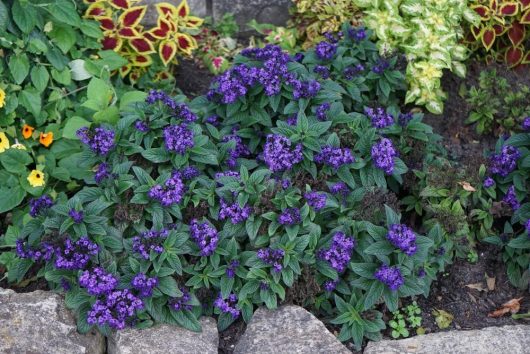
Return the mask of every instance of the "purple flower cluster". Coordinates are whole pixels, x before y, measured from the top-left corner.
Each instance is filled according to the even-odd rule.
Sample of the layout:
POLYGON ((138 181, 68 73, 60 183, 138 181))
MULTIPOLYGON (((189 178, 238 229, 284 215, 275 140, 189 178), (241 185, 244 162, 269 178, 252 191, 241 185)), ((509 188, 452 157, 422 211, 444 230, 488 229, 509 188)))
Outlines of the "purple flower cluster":
POLYGON ((293 114, 287 118, 286 123, 290 126, 296 126, 297 124, 297 114, 293 114))
POLYGON ((530 116, 528 117, 526 117, 523 121, 521 125, 522 129, 525 131, 530 131, 530 116))
POLYGON ((375 278, 380 281, 387 286, 393 291, 397 290, 404 284, 404 280, 401 273, 400 269, 396 266, 389 267, 389 266, 385 264, 378 268, 374 275, 375 278))
POLYGON ((75 224, 79 224, 83 222, 84 218, 84 212, 82 211, 78 211, 72 208, 72 209, 69 210, 68 214, 74 222, 75 224))
POLYGON ((313 71, 317 74, 323 79, 328 79, 330 76, 330 71, 328 67, 321 65, 316 65, 313 71))
POLYGON ((181 171, 181 175, 184 180, 190 180, 200 175, 200 173, 199 169, 194 166, 190 166, 183 168, 181 171))
POLYGON ((495 185, 495 182, 493 178, 489 177, 485 178, 485 179, 483 183, 484 188, 489 188, 495 185))
POLYGON ((521 155, 519 150, 515 147, 508 145, 502 147, 500 154, 493 154, 490 159, 490 173, 495 174, 505 177, 514 170, 517 166, 517 160, 521 155))
POLYGON ((327 195, 323 193, 313 192, 309 192, 304 194, 304 198, 306 199, 308 205, 314 209, 316 211, 318 211, 322 209, 326 206, 327 195))
POLYGON ((326 145, 321 148, 321 152, 314 156, 314 162, 321 164, 325 164, 334 168, 337 169, 346 164, 354 163, 355 159, 350 150, 351 149, 335 147, 328 145, 326 145))
POLYGON ((98 245, 90 241, 88 237, 81 237, 80 239, 74 242, 69 238, 66 239, 62 248, 58 248, 56 251, 55 267, 58 269, 76 270, 85 269, 90 259, 90 257, 98 254, 99 249, 98 245))
POLYGON ((291 208, 287 208, 281 212, 279 216, 278 217, 278 223, 282 224, 283 225, 292 225, 299 224, 301 221, 300 209, 293 207, 291 208))
POLYGON ((322 60, 331 60, 335 55, 337 51, 337 45, 335 44, 330 43, 326 41, 322 41, 316 45, 315 49, 315 53, 318 58, 322 60))
POLYGON ((303 53, 299 52, 297 52, 293 57, 292 59, 297 62, 299 63, 303 63, 302 62, 305 57, 305 55, 303 53))
POLYGON ((319 121, 326 121, 327 119, 327 112, 330 110, 331 106, 329 103, 324 103, 320 105, 319 105, 316 110, 316 116, 319 121))
POLYGON ((319 82, 315 80, 303 81, 296 80, 292 80, 291 84, 293 88, 293 96, 296 101, 302 98, 312 98, 316 96, 320 90, 321 86, 319 82))
POLYGON ((220 201, 219 219, 224 220, 229 218, 232 224, 237 224, 242 222, 249 218, 252 212, 252 208, 250 206, 246 205, 243 207, 240 206, 237 201, 230 205, 222 198, 220 201))
POLYGON ((79 285, 87 289, 87 291, 90 295, 97 296, 107 294, 114 290, 116 288, 118 281, 116 277, 110 273, 107 273, 104 269, 100 267, 96 267, 91 270, 85 270, 79 278, 79 285))
POLYGON ((162 206, 167 207, 171 206, 171 205, 180 203, 187 189, 183 182, 181 173, 177 171, 174 171, 171 177, 165 181, 163 186, 161 185, 156 185, 151 188, 148 193, 149 198, 159 201, 162 206))
POLYGON ((240 262, 237 260, 232 260, 228 265, 226 271, 226 276, 229 278, 234 278, 235 276, 235 272, 237 268, 238 266, 239 268, 240 262))
POLYGON ((346 235, 345 233, 341 232, 336 232, 332 238, 332 242, 329 248, 325 249, 321 249, 318 254, 319 258, 326 261, 330 266, 340 273, 345 270, 351 258, 352 252, 355 246, 355 239, 346 235))
POLYGON ((55 252, 54 247, 44 242, 40 244, 38 248, 34 248, 27 245, 25 247, 23 239, 16 239, 16 252, 18 257, 25 259, 30 259, 36 262, 43 260, 44 261, 49 261, 53 256, 55 252))
POLYGON ((192 131, 187 128, 186 124, 181 124, 177 125, 170 125, 164 128, 163 133, 165 144, 166 149, 177 153, 181 155, 185 154, 188 148, 192 148, 194 145, 194 135, 192 131))
POLYGON ((330 187, 330 191, 332 194, 346 196, 351 192, 345 182, 337 182, 330 187))
POLYGON ((394 169, 394 157, 398 156, 396 149, 395 149, 391 140, 387 138, 382 138, 379 143, 374 144, 371 149, 371 156, 374 163, 376 167, 383 170, 387 174, 392 174, 394 169))
POLYGON ((512 210, 515 211, 519 209, 520 208, 520 204, 517 198, 515 191, 515 187, 513 185, 509 187, 509 188, 503 199, 503 203, 504 202, 511 206, 512 210))
POLYGON ((398 118, 398 122, 400 126, 404 127, 413 119, 413 115, 412 112, 407 112, 409 113, 400 113, 398 118))
POLYGON ((126 322, 134 317, 137 310, 141 310, 144 306, 142 301, 131 293, 128 289, 112 291, 104 300, 98 299, 94 304, 88 314, 87 322, 92 325, 96 324, 100 326, 108 325, 110 328, 117 329, 124 329, 126 325, 126 322))
POLYGON ((362 64, 357 64, 354 66, 350 66, 344 69, 343 74, 344 78, 347 80, 351 80, 366 69, 364 67, 362 64))
POLYGON ((98 155, 103 156, 107 155, 115 146, 115 135, 114 131, 110 130, 100 127, 96 128, 92 131, 87 127, 83 127, 76 131, 77 137, 86 145, 88 146, 91 151, 98 155))
POLYGON ((191 237, 195 242, 200 249, 201 256, 209 256, 214 253, 218 243, 219 239, 217 230, 207 222, 200 223, 195 219, 193 219, 190 224, 190 231, 191 237))
POLYGON ((228 104, 234 103, 239 97, 245 96, 249 88, 253 86, 257 80, 258 72, 259 68, 251 68, 245 65, 241 64, 233 67, 217 77, 214 81, 215 87, 211 88, 207 94, 207 98, 212 101, 228 104))
POLYGON ((379 58, 377 62, 372 68, 371 70, 376 74, 380 75, 384 73, 385 70, 389 68, 390 64, 387 60, 383 58, 379 58))
POLYGON ((528 235, 530 238, 530 219, 528 219, 525 224, 525 228, 528 235))
POLYGON ((192 310, 192 306, 189 302, 191 301, 191 295, 188 290, 182 287, 180 289, 183 295, 177 298, 171 298, 169 301, 169 305, 173 310, 178 311, 188 311, 192 310))
POLYGON ((137 120, 134 125, 135 129, 140 132, 145 133, 146 133, 150 130, 149 125, 145 122, 141 120, 137 120))
POLYGON ((143 273, 137 273, 134 277, 131 282, 132 287, 136 289, 139 293, 139 297, 143 298, 152 296, 153 290, 158 284, 158 277, 149 277, 143 273))
POLYGON ((282 264, 283 258, 285 254, 284 250, 278 249, 264 248, 257 251, 257 257, 263 262, 268 265, 272 266, 272 271, 276 273, 280 273, 283 268, 282 264))
POLYGON ((392 224, 390 227, 386 236, 387 240, 394 246, 402 250, 406 255, 411 256, 415 254, 417 250, 416 240, 416 236, 414 232, 410 228, 405 225, 401 224, 392 224))
POLYGON ((384 128, 390 126, 394 123, 394 117, 386 112, 381 106, 375 109, 371 108, 365 108, 365 113, 371 121, 373 127, 378 128, 384 128))
POLYGON ((237 303, 238 299, 236 294, 231 293, 225 301, 220 293, 214 303, 214 306, 222 312, 220 313, 227 313, 231 315, 234 319, 240 316, 240 311, 237 307, 237 303))
POLYGON ((240 179, 240 175, 239 172, 228 170, 229 171, 219 172, 215 173, 214 177, 217 182, 220 178, 227 177, 233 177, 239 180, 240 179))
POLYGON ((284 79, 291 77, 288 73, 287 63, 290 61, 289 55, 283 52, 283 50, 278 46, 272 45, 268 45, 263 48, 249 48, 242 51, 241 54, 247 57, 261 61, 263 63, 263 67, 259 69, 258 76, 258 81, 264 88, 267 96, 273 96, 279 93, 284 79))
POLYGON ((324 282, 323 287, 325 291, 329 292, 334 291, 339 282, 338 280, 328 280, 324 282))
POLYGON ((168 95, 163 91, 161 90, 150 90, 148 95, 146 99, 146 103, 151 104, 153 104, 159 101, 160 101, 165 105, 171 109, 175 110, 177 106, 177 103, 168 95))
POLYGON ((161 254, 164 249, 162 244, 169 234, 169 232, 166 228, 159 231, 155 230, 150 230, 142 232, 139 236, 133 237, 132 248, 134 252, 139 254, 144 259, 148 260, 150 251, 154 251, 156 253, 161 254))
POLYGON ((97 185, 101 184, 104 180, 108 178, 115 177, 110 171, 109 166, 106 162, 99 164, 94 176, 94 179, 97 185))
POLYGON ((175 110, 176 117, 183 120, 187 122, 193 122, 197 120, 198 116, 190 110, 188 106, 183 103, 181 103, 176 105, 175 110))
POLYGON ((217 115, 213 115, 206 118, 206 123, 208 123, 216 127, 220 125, 219 119, 221 118, 217 115))
POLYGON ((226 162, 230 168, 234 168, 237 164, 237 159, 241 157, 247 157, 250 155, 250 151, 247 146, 243 143, 242 138, 234 134, 223 137, 222 142, 227 143, 225 142, 235 141, 235 147, 228 150, 229 156, 226 162))
POLYGON ((269 134, 267 137, 263 155, 265 162, 271 171, 276 172, 292 169, 291 168, 296 164, 303 160, 302 149, 302 144, 298 144, 294 147, 290 140, 285 136, 274 134, 269 134))
POLYGON ((364 27, 355 28, 351 27, 353 28, 348 29, 348 34, 350 38, 357 42, 359 42, 365 39, 366 37, 366 31, 364 27))
POLYGON ((49 196, 45 194, 40 197, 36 198, 32 198, 29 203, 30 206, 29 215, 34 218, 41 214, 41 212, 48 209, 54 205, 53 201, 50 196, 49 196))

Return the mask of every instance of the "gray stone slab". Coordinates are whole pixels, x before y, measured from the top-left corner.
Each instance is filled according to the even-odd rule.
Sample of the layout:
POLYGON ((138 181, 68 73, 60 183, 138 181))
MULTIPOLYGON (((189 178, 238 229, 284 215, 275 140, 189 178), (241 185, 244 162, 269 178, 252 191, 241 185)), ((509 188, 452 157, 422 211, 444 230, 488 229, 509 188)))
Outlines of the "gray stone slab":
POLYGON ((409 353, 420 354, 523 354, 530 353, 530 325, 519 325, 515 326, 490 327, 479 330, 439 332, 400 340, 385 340, 378 342, 369 342, 363 354, 407 354, 409 353))
POLYGON ((151 328, 139 330, 137 329, 127 329, 114 333, 108 340, 108 354, 218 354, 218 334, 216 321, 212 318, 203 317, 200 321, 202 326, 202 332, 200 333, 190 331, 176 326, 166 325, 158 325, 151 328))
MULTIPOLYGON (((171 4, 177 6, 182 2, 179 0, 144 0, 137 5, 149 5, 145 16, 142 22, 148 26, 153 26, 157 24, 157 19, 158 15, 154 6, 150 6, 157 3, 166 2, 171 4)), ((207 5, 207 0, 188 0, 188 6, 189 4, 191 14, 202 18, 211 15, 208 10, 207 5)))
POLYGON ((245 30, 248 22, 254 19, 260 23, 270 23, 276 25, 284 25, 289 18, 289 14, 288 10, 293 4, 291 0, 213 0, 213 5, 212 7, 214 20, 221 19, 224 13, 233 13, 237 22, 241 26, 241 30, 245 30))
POLYGON ((49 292, 38 291, 22 294, 0 288, 0 353, 20 354, 31 353, 74 354, 80 353, 93 354, 105 353, 105 338, 95 331, 86 335, 82 335, 77 332, 76 322, 72 313, 65 308, 63 298, 57 294, 49 292))
POLYGON ((296 306, 283 306, 276 310, 258 309, 254 314, 245 332, 235 347, 234 354, 263 354, 267 353, 282 354, 352 354, 349 350, 338 341, 334 335, 330 333, 322 322, 303 308, 296 306))

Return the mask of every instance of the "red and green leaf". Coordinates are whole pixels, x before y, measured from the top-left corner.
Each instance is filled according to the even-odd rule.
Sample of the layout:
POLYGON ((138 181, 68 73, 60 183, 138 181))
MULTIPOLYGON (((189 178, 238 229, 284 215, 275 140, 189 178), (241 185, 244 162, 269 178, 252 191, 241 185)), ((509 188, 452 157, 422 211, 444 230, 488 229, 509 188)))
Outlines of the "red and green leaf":
POLYGON ((481 17, 482 21, 487 21, 490 17, 490 10, 487 6, 479 5, 475 5, 471 7, 480 17, 481 17))
POLYGON ((176 10, 177 12, 177 16, 181 18, 185 18, 189 15, 190 11, 187 1, 188 0, 182 0, 180 4, 178 6, 176 10))
POLYGON ((197 46, 195 39, 187 34, 180 33, 175 35, 175 37, 177 41, 178 48, 183 52, 186 54, 191 55, 192 52, 197 46))
POLYGON ((528 51, 524 56, 522 60, 522 63, 525 64, 530 64, 530 51, 528 51))
POLYGON ((165 66, 167 66, 170 61, 174 58, 177 52, 177 44, 172 40, 166 40, 161 43, 160 42, 159 51, 159 55, 161 59, 165 66))
POLYGON ((113 31, 116 27, 112 18, 110 17, 104 16, 103 16, 95 18, 100 22, 100 27, 105 31, 113 31))
POLYGON ((523 49, 520 47, 510 47, 505 53, 505 61, 511 69, 521 63, 522 59, 523 59, 524 53, 523 49))
POLYGON ((143 37, 138 37, 129 40, 130 45, 137 53, 141 54, 145 54, 154 53, 155 51, 153 47, 153 45, 150 41, 143 37))
POLYGON ((523 13, 520 19, 520 23, 523 24, 530 24, 530 9, 529 9, 524 13, 523 13))
POLYGON ((129 1, 127 0, 108 0, 111 6, 115 7, 117 9, 125 10, 129 8, 130 6, 129 1))
POLYGON ((155 5, 155 6, 160 17, 165 18, 173 18, 177 16, 177 9, 171 4, 163 2, 164 3, 159 3, 155 5))
POLYGON ((134 27, 139 24, 139 23, 143 18, 145 14, 147 6, 135 6, 137 7, 132 7, 121 14, 119 18, 119 21, 123 28, 124 27, 134 27))
POLYGON ((128 75, 132 68, 132 67, 129 63, 128 65, 122 66, 119 70, 120 76, 123 78, 128 75))
POLYGON ((471 26, 471 32, 475 38, 475 39, 479 40, 477 39, 481 38, 482 30, 482 28, 473 26, 472 28, 471 26))
POLYGON ((161 39, 166 39, 168 36, 170 32, 170 22, 162 18, 158 18, 158 26, 149 31, 149 35, 150 33, 154 38, 161 39))
POLYGON ((204 20, 198 17, 192 16, 188 16, 183 27, 192 28, 197 28, 203 24, 204 20))
POLYGON ((152 59, 150 56, 146 55, 135 55, 131 60, 132 65, 138 67, 146 67, 151 65, 153 60, 152 59))
POLYGON ((490 0, 490 3, 489 8, 494 12, 496 12, 498 5, 498 1, 496 0, 490 0))
POLYGON ((514 22, 508 31, 508 36, 510 40, 514 47, 520 46, 518 45, 521 44, 524 39, 526 33, 525 28, 525 26, 517 22, 514 22))
POLYGON ((104 50, 112 50, 117 51, 121 48, 122 44, 122 40, 118 37, 116 37, 111 34, 106 34, 101 41, 102 46, 104 50))
POLYGON ((119 35, 124 38, 134 38, 139 36, 140 35, 137 30, 131 27, 126 27, 119 29, 118 32, 119 35))
POLYGON ((523 11, 530 8, 530 0, 519 0, 519 2, 521 5, 521 10, 523 10, 523 11))
POLYGON ((496 24, 492 26, 495 31, 495 35, 498 37, 505 33, 506 32, 508 28, 504 26, 499 24, 496 24))
POLYGON ((517 2, 507 2, 502 4, 499 8, 498 13, 502 16, 506 16, 504 17, 510 16, 514 16, 518 13, 519 5, 517 2))
POLYGON ((105 16, 110 16, 112 12, 111 9, 107 8, 102 2, 96 2, 89 6, 85 12, 85 17, 90 18, 95 18, 105 16))
POLYGON ((484 28, 483 32, 481 37, 482 43, 486 50, 489 51, 493 45, 495 41, 496 37, 495 30, 492 28, 484 28))

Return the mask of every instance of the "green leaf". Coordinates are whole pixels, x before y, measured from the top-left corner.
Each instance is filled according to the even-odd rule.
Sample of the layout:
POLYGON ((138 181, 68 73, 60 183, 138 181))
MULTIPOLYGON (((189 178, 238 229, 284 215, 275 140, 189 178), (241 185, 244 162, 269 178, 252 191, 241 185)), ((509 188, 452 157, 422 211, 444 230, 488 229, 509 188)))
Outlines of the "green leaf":
POLYGON ((8 65, 11 74, 16 84, 20 85, 24 80, 28 76, 30 67, 29 60, 26 54, 22 54, 18 55, 12 55, 9 59, 8 65))
POLYGON ((36 9, 33 9, 28 6, 22 7, 21 5, 21 1, 15 0, 13 3, 11 10, 13 19, 16 24, 21 31, 25 33, 30 33, 36 24, 36 9))
POLYGON ((119 111, 117 107, 115 106, 110 106, 94 114, 93 118, 95 122, 105 122, 113 125, 117 123, 119 119, 119 111))
POLYGON ((400 216, 391 208, 387 205, 385 205, 385 210, 387 225, 389 227, 393 224, 399 224, 400 222, 400 216))
POLYGON ((202 330, 200 322, 196 318, 191 311, 171 311, 171 316, 183 327, 192 331, 197 332, 201 332, 202 330))
POLYGON ((49 74, 47 70, 44 66, 34 66, 32 70, 31 71, 31 79, 34 86, 37 90, 39 92, 43 92, 47 87, 49 80, 49 74))
POLYGON ((168 277, 163 277, 159 279, 158 289, 163 293, 169 296, 174 297, 178 297, 182 296, 182 292, 178 289, 178 285, 174 278, 167 276, 168 277))
POLYGON ((91 78, 92 76, 85 68, 85 60, 81 59, 77 59, 69 62, 68 65, 70 67, 72 79, 76 81, 82 81, 91 78))
POLYGON ((54 22, 53 30, 49 32, 49 36, 55 44, 64 54, 68 53, 76 41, 76 36, 75 32, 72 27, 66 25, 62 25, 54 22))
POLYGON ((121 96, 120 101, 120 111, 133 110, 134 110, 135 106, 131 105, 137 102, 143 102, 147 96, 147 93, 142 91, 129 91, 131 92, 127 92, 121 96))
POLYGON ((40 115, 41 109, 42 104, 40 95, 35 88, 30 87, 22 91, 19 96, 19 101, 22 106, 30 113, 36 117, 40 115))
POLYGON ((81 23, 81 19, 75 7, 71 1, 59 0, 49 6, 50 14, 60 23, 64 23, 75 27, 79 27, 81 23))
POLYGON ((27 151, 18 149, 9 149, 4 152, 0 154, 0 161, 3 167, 9 172, 18 174, 22 174, 26 172, 26 166, 33 162, 33 159, 29 155, 27 151))
POLYGON ((0 193, 3 197, 0 200, 0 214, 11 210, 18 206, 23 200, 26 194, 25 190, 20 186, 16 186, 12 188, 1 186, 0 189, 0 193))
POLYGON ((0 33, 1 33, 5 32, 7 25, 9 17, 9 12, 7 8, 3 2, 0 2, 0 33))
POLYGON ((74 116, 67 120, 63 131, 63 137, 68 139, 72 139, 74 140, 78 139, 76 135, 77 130, 81 128, 82 127, 88 127, 90 126, 90 122, 89 122, 83 118, 76 116, 74 116))
POLYGON ((395 249, 388 241, 384 241, 382 240, 373 243, 364 250, 364 253, 374 255, 387 255, 392 253, 395 249))
POLYGON ((81 31, 86 35, 93 38, 100 39, 102 36, 102 32, 97 21, 83 21, 80 26, 81 31))

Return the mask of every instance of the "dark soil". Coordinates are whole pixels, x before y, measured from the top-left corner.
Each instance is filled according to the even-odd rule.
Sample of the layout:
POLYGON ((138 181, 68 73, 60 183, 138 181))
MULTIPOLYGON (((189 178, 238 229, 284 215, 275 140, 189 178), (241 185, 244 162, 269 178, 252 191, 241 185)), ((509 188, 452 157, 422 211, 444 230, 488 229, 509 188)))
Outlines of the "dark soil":
POLYGON ((200 67, 194 60, 182 60, 179 64, 174 74, 176 81, 176 86, 186 95, 191 99, 207 93, 210 84, 214 77, 214 76, 206 67, 200 67))

